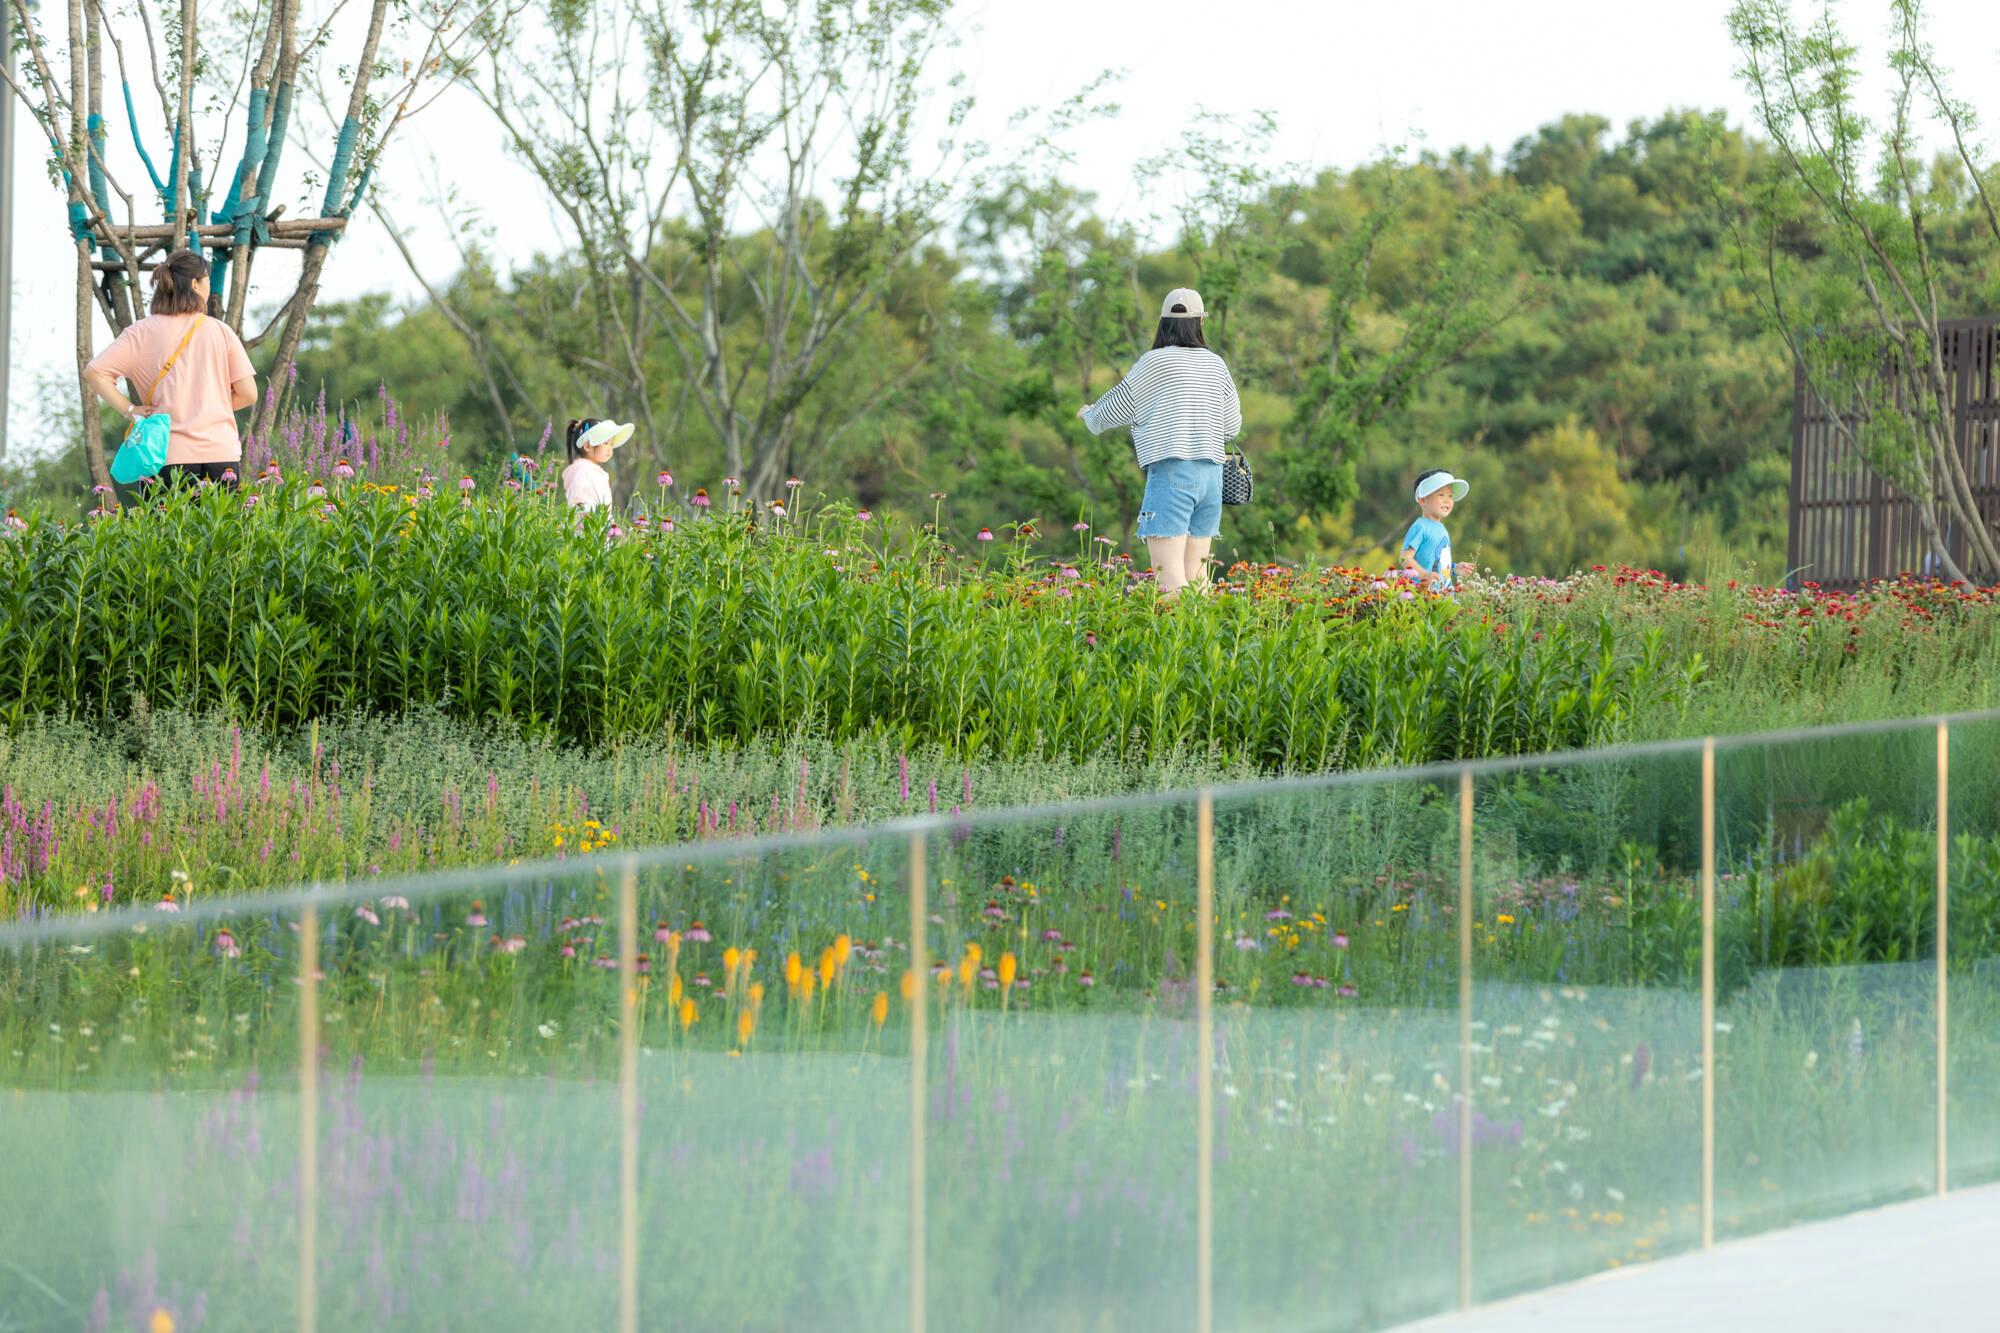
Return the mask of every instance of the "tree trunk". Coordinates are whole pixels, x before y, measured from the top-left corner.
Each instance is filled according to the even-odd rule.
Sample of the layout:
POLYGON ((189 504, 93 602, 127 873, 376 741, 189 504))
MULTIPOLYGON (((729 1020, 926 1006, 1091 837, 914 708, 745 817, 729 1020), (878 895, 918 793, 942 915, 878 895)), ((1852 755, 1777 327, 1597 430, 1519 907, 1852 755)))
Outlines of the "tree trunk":
POLYGON ((194 68, 196 13, 195 0, 182 0, 181 13, 182 20, 181 63, 175 139, 172 223, 177 231, 168 249, 175 252, 187 247, 189 239, 183 230, 190 201, 188 187, 194 147, 190 118, 194 68))
POLYGON ((84 451, 93 485, 108 487, 112 484, 104 454, 100 400, 82 379, 83 372, 93 358, 92 335, 93 283, 92 244, 87 240, 76 242, 77 263, 75 344, 78 384, 81 395, 81 425, 84 451))

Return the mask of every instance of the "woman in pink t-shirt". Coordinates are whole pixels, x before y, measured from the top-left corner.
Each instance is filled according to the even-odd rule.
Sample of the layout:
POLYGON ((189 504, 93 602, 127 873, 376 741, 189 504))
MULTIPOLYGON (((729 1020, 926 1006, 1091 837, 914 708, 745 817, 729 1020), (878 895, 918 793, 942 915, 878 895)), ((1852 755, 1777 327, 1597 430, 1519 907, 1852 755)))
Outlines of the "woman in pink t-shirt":
POLYGON ((154 269, 151 315, 132 324, 84 370, 85 384, 128 421, 150 412, 171 414, 171 437, 162 479, 169 482, 222 481, 240 465, 242 450, 234 413, 255 404, 257 393, 253 369, 239 336, 225 323, 205 316, 210 293, 208 263, 195 251, 177 251, 154 269), (135 397, 120 392, 116 380, 127 380, 135 397), (164 378, 160 372, 171 359, 172 364, 164 378))

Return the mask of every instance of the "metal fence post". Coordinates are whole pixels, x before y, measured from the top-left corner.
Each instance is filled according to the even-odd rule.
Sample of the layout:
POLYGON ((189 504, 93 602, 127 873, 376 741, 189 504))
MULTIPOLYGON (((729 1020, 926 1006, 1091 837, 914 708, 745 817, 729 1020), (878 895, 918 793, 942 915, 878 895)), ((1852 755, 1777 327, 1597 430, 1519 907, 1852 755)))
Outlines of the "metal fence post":
POLYGON ((1715 1113, 1715 751, 1712 737, 1703 741, 1701 778, 1701 1125, 1700 1238, 1702 1249, 1712 1248, 1714 1237, 1715 1113))
POLYGON ((1196 1333, 1213 1333, 1213 1258, 1214 1224, 1213 1170, 1215 1125, 1214 1102, 1214 862, 1213 797, 1204 790, 1197 804, 1197 892, 1196 989, 1197 1030, 1196 1039, 1197 1125, 1197 1284, 1196 1333))
POLYGON ((924 1333, 927 1316, 926 1171, 929 970, 927 892, 927 835, 913 832, 909 844, 909 963, 914 984, 910 1000, 910 1083, 909 1124, 910 1146, 910 1218, 909 1333, 924 1333))
POLYGON ((1948 1190, 1948 991, 1947 968, 1948 944, 1948 802, 1949 798, 1948 723, 1940 722, 1937 728, 1937 807, 1935 976, 1936 1144, 1936 1191, 1942 1197, 1948 1190))
POLYGON ((1473 937, 1474 897, 1472 855, 1473 839, 1473 775, 1470 766, 1460 770, 1459 797, 1459 980, 1458 1233, 1458 1297, 1460 1308, 1469 1308, 1473 1298, 1472 1267, 1473 1222, 1472 1193, 1472 1067, 1473 937))
POLYGON ((637 1175, 639 1132, 637 1001, 637 921, 635 864, 628 858, 621 875, 619 897, 620 1048, 619 1094, 620 1110, 620 1333, 638 1333, 639 1212, 637 1175))
POLYGON ((298 1327, 301 1333, 313 1333, 316 1326, 317 1205, 317 1122, 319 1022, 317 984, 319 969, 318 915, 316 905, 309 901, 301 908, 299 964, 300 1121, 299 1176, 298 1327))

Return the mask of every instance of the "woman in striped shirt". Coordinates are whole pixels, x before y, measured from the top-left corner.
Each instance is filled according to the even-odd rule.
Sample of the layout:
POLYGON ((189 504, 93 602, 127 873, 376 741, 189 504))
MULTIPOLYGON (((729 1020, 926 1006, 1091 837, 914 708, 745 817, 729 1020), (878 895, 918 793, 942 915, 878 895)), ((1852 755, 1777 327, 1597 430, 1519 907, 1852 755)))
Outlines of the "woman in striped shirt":
POLYGON ((1080 408, 1078 414, 1094 435, 1121 426, 1131 426, 1135 455, 1147 478, 1136 533, 1145 540, 1159 589, 1170 598, 1186 586, 1205 587, 1210 547, 1220 528, 1224 444, 1242 431, 1239 395, 1225 362, 1206 346, 1201 329, 1204 311, 1200 296, 1191 289, 1177 289, 1166 296, 1152 349, 1097 403, 1080 408))

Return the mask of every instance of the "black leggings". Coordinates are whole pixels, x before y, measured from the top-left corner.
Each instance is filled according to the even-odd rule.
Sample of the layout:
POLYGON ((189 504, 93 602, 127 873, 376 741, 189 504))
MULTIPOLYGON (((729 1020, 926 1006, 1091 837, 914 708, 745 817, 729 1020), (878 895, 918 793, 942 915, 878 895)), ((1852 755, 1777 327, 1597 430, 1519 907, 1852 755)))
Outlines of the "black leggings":
POLYGON ((231 462, 185 463, 164 465, 160 474, 161 480, 168 488, 191 487, 203 479, 235 489, 243 465, 240 460, 231 462), (225 470, 231 473, 230 479, 223 478, 225 470))

